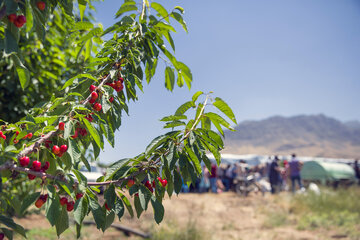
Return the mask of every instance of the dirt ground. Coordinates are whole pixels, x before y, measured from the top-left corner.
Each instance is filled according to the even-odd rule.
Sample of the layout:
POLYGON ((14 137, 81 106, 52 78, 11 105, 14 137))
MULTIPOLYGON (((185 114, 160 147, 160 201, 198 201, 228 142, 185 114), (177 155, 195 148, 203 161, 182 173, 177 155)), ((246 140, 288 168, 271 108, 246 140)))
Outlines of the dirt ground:
MULTIPOLYGON (((300 239, 298 240, 332 239, 336 238, 347 239, 346 236, 340 236, 330 230, 300 231, 293 224, 289 224, 279 227, 269 227, 263 222, 269 217, 263 213, 268 210, 275 207, 277 203, 275 198, 269 194, 263 196, 254 194, 245 198, 237 196, 235 193, 229 193, 215 194, 208 193, 204 194, 182 194, 164 200, 165 214, 164 220, 160 225, 156 225, 153 216, 151 207, 138 219, 125 215, 121 222, 114 222, 147 233, 154 232, 174 227, 185 227, 194 224, 206 235, 208 240, 227 239, 245 240, 262 239, 300 239)), ((127 237, 122 233, 112 228, 104 234, 97 230, 95 226, 85 226, 82 232, 82 239, 127 239, 132 240, 141 238, 133 236, 127 237)), ((27 229, 44 229, 51 228, 44 216, 38 215, 32 215, 24 219, 16 219, 15 221, 22 225, 27 229)), ((75 230, 73 226, 59 239, 74 239, 75 230)), ((36 239, 50 239, 45 236, 43 237, 36 237, 36 239)), ((287 192, 285 197, 292 197, 287 192)))

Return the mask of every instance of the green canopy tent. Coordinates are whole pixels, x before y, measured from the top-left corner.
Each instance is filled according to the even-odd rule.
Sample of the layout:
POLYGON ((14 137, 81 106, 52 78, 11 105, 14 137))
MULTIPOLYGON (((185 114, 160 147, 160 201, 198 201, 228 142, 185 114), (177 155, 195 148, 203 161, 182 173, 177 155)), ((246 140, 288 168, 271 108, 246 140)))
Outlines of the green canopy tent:
POLYGON ((352 167, 346 164, 342 163, 335 163, 315 161, 308 161, 304 163, 301 172, 301 176, 303 180, 308 181, 319 181, 323 184, 329 182, 342 181, 346 180, 347 181, 355 181, 355 173, 352 167))

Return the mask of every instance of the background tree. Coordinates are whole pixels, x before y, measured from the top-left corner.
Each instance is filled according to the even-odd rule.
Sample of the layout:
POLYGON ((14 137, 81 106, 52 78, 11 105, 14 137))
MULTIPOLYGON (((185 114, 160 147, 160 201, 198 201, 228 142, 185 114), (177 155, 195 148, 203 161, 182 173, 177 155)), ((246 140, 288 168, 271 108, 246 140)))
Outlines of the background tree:
MULTIPOLYGON (((137 217, 151 205, 154 210, 154 219, 158 224, 162 221, 164 213, 162 202, 165 194, 179 193, 183 182, 187 184, 194 183, 201 172, 203 162, 210 170, 210 162, 205 153, 211 152, 219 164, 222 142, 223 127, 232 129, 229 123, 220 115, 206 110, 211 105, 236 124, 236 120, 232 111, 224 101, 199 91, 172 114, 161 119, 169 132, 154 139, 142 153, 132 158, 122 159, 112 164, 107 170, 106 175, 91 183, 78 170, 82 164, 91 170, 84 149, 92 149, 96 159, 106 140, 114 147, 114 133, 121 125, 122 111, 128 112, 128 102, 138 100, 136 92, 143 89, 144 82, 149 83, 154 74, 159 60, 164 59, 167 64, 165 68, 165 87, 172 92, 176 84, 180 87, 186 84, 190 89, 192 80, 191 71, 185 64, 177 60, 167 45, 174 50, 175 46, 170 32, 176 32, 171 23, 176 21, 187 31, 182 15, 185 11, 177 5, 170 13, 159 3, 144 0, 139 3, 127 1, 121 5, 116 15, 118 22, 105 30, 84 19, 85 9, 92 4, 89 0, 78 1, 79 17, 74 16, 73 1, 37 1, 31 0, 15 1, 0 1, 2 66, 10 72, 6 76, 16 73, 23 91, 33 88, 38 97, 35 107, 26 111, 26 116, 16 122, 3 122, 0 134, 1 213, 0 220, 2 234, 12 239, 12 230, 25 236, 25 231, 10 218, 15 213, 21 216, 33 203, 38 208, 44 207, 46 217, 59 235, 69 227, 68 212, 73 212, 79 238, 83 218, 91 212, 98 228, 105 232, 117 215, 120 220, 126 210, 133 216, 135 211, 137 217), (105 187, 104 196, 105 202, 99 202, 97 194, 100 186, 105 187), (103 43, 100 37, 106 34, 113 36, 103 43), (36 186, 32 189, 24 187, 30 180, 36 186), (36 51, 32 54, 26 54, 30 49, 36 51), (213 125, 219 133, 210 130, 213 125), (43 58, 47 64, 37 62, 43 58), (21 188, 25 189, 23 194, 18 194, 21 188), (97 53, 97 44, 102 44, 97 53), (187 114, 191 108, 195 112, 187 114)), ((5 78, 5 84, 11 80, 5 78)))

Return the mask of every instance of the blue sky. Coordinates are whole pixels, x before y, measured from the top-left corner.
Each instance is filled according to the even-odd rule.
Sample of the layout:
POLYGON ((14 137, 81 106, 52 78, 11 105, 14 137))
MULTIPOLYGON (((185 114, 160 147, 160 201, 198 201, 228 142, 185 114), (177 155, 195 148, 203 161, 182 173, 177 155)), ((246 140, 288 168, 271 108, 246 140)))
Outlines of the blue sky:
MULTIPOLYGON (((360 2, 355 0, 298 0, 294 1, 282 0, 225 0, 221 1, 205 0, 189 0, 177 1, 159 1, 170 11, 174 6, 179 5, 185 8, 185 19, 188 25, 189 33, 182 31, 181 27, 177 27, 178 31, 173 37, 176 45, 176 57, 187 64, 192 70, 194 81, 190 91, 186 88, 176 88, 172 94, 164 88, 163 69, 159 69, 155 79, 144 90, 145 94, 139 93, 139 101, 130 105, 130 116, 125 116, 120 130, 116 132, 116 146, 114 150, 108 144, 100 157, 102 162, 111 162, 121 158, 134 156, 142 152, 151 140, 164 132, 161 124, 158 120, 164 116, 172 114, 179 105, 191 98, 192 94, 200 90, 205 92, 214 91, 214 95, 223 98, 232 108, 238 121, 263 119, 274 115, 291 116, 302 114, 323 114, 343 121, 360 120, 360 26, 360 2)), ((94 4, 97 8, 96 19, 106 27, 116 22, 114 16, 122 1, 116 0, 107 0, 94 4)))

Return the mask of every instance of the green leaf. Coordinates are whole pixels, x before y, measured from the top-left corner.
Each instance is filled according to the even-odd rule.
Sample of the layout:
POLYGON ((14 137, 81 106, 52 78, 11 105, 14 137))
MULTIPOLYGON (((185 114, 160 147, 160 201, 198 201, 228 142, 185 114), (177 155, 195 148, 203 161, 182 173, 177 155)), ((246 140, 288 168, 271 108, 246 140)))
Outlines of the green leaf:
POLYGON ((179 72, 181 72, 182 75, 189 89, 191 88, 191 84, 193 79, 192 77, 192 73, 190 69, 183 63, 178 61, 176 67, 177 68, 179 72))
POLYGON ((56 224, 57 219, 60 214, 60 205, 58 196, 54 196, 52 197, 49 195, 47 202, 47 207, 45 213, 46 211, 46 216, 50 224, 53 226, 56 224))
POLYGON ((134 215, 134 213, 131 205, 129 200, 127 199, 125 195, 124 195, 120 192, 119 191, 117 192, 120 196, 122 201, 125 205, 125 206, 127 209, 131 217, 135 216, 134 215))
POLYGON ((68 227, 69 229, 69 220, 67 211, 65 207, 63 207, 61 212, 57 219, 57 220, 55 225, 57 234, 58 238, 68 227))
POLYGON ((201 166, 200 161, 194 152, 190 147, 186 146, 185 145, 185 150, 188 155, 190 159, 193 163, 195 167, 196 172, 199 174, 201 174, 202 170, 201 166))
POLYGON ((165 72, 165 85, 168 90, 172 91, 174 87, 175 82, 175 78, 174 71, 172 68, 168 67, 166 67, 165 72))
POLYGON ((172 121, 179 120, 183 120, 187 119, 187 116, 185 115, 169 115, 171 116, 167 116, 161 119, 160 121, 172 121))
POLYGON ((169 18, 168 14, 169 15, 167 11, 161 4, 154 2, 152 2, 151 5, 151 7, 157 11, 167 22, 169 22, 169 18))
POLYGON ((215 102, 213 102, 213 105, 219 109, 222 112, 230 119, 236 124, 237 122, 234 114, 232 110, 228 105, 228 104, 221 99, 222 98, 216 97, 215 100, 215 102))
POLYGON ((117 199, 115 203, 115 207, 114 210, 117 215, 119 219, 119 222, 124 214, 125 210, 123 202, 118 198, 117 199))
POLYGON ((68 149, 67 153, 68 153, 73 163, 77 162, 80 158, 81 156, 81 152, 78 147, 76 140, 69 138, 68 139, 68 149))
POLYGON ((20 211, 21 214, 23 214, 27 208, 33 204, 39 197, 40 196, 40 192, 36 192, 26 196, 23 201, 22 204, 20 211))
POLYGON ((106 221, 106 214, 104 210, 99 204, 97 200, 90 197, 89 196, 90 208, 92 213, 97 227, 97 229, 104 229, 106 221))
POLYGON ((151 203, 154 210, 154 218, 157 224, 158 224, 163 220, 164 214, 164 208, 162 204, 153 196, 151 199, 151 203))
POLYGON ((163 135, 159 136, 152 140, 152 141, 147 147, 145 151, 146 156, 147 155, 151 153, 158 147, 163 143, 169 138, 169 136, 165 134, 166 135, 163 135))
POLYGON ((62 90, 71 85, 72 85, 75 79, 84 78, 86 78, 91 79, 97 82, 98 80, 96 78, 89 74, 79 74, 75 76, 66 81, 64 85, 60 90, 62 90))
POLYGON ((24 228, 21 226, 15 223, 12 219, 7 217, 3 215, 0 215, 0 223, 1 223, 8 227, 12 229, 16 232, 20 234, 26 238, 26 234, 24 228))
POLYGON ((87 3, 85 0, 78 0, 78 5, 80 12, 80 18, 82 22, 83 20, 83 18, 87 3))
POLYGON ((135 4, 135 2, 129 2, 124 4, 123 4, 117 12, 116 14, 116 18, 120 17, 123 13, 130 11, 134 11, 138 10, 138 9, 135 4))
POLYGON ((180 14, 176 12, 172 12, 171 15, 173 18, 179 22, 185 31, 187 34, 188 32, 188 31, 186 23, 183 19, 183 18, 180 14))
POLYGON ((72 28, 72 30, 76 31, 77 30, 89 30, 95 27, 94 26, 92 23, 88 22, 76 22, 72 28))
POLYGON ((203 93, 202 91, 199 91, 195 93, 192 97, 192 101, 195 103, 200 95, 204 94, 203 93))
POLYGON ((104 231, 111 226, 111 225, 114 221, 115 217, 115 215, 114 211, 107 211, 106 214, 106 221, 103 231, 104 231))
POLYGON ((88 212, 88 203, 89 205, 88 197, 86 196, 84 196, 75 202, 74 211, 74 219, 77 224, 81 225, 84 219, 88 212))
POLYGON ((122 167, 127 165, 131 160, 130 158, 123 158, 125 159, 121 159, 112 164, 108 167, 106 172, 106 176, 105 180, 107 180, 112 179, 116 172, 118 172, 122 167))
POLYGON ((189 109, 193 107, 195 107, 195 105, 193 101, 189 101, 185 103, 180 106, 176 111, 174 115, 179 116, 177 115, 182 115, 189 109))
POLYGON ((28 70, 28 69, 18 66, 20 67, 16 67, 17 74, 19 78, 19 79, 22 89, 24 89, 29 85, 30 81, 30 74, 28 70))
POLYGON ((147 209, 148 202, 149 202, 152 195, 152 194, 148 188, 143 185, 140 185, 139 190, 139 198, 141 206, 144 210, 148 210, 147 209))
POLYGON ((176 6, 173 8, 181 12, 181 14, 184 14, 184 9, 183 8, 179 6, 176 6))
POLYGON ((228 129, 234 131, 234 130, 226 120, 219 115, 215 113, 211 112, 207 113, 205 115, 210 118, 210 119, 215 126, 215 123, 221 124, 222 125, 228 129))
POLYGON ((6 29, 5 32, 5 53, 8 55, 12 54, 10 53, 14 53, 18 52, 18 46, 17 42, 18 42, 12 32, 8 29, 6 29))
POLYGON ((139 218, 144 210, 141 205, 139 196, 135 196, 134 199, 134 206, 137 214, 137 218, 139 218))
POLYGON ((26 32, 30 32, 33 26, 33 18, 31 6, 30 1, 26 1, 26 32))
POLYGON ((175 168, 173 172, 174 178, 174 189, 176 194, 179 194, 181 190, 183 182, 181 176, 177 170, 175 168))
POLYGON ((107 204, 111 209, 114 208, 116 198, 115 187, 113 184, 110 184, 107 190, 105 191, 104 196, 105 199, 107 204))
POLYGON ((91 135, 98 146, 100 148, 102 148, 101 144, 101 140, 98 132, 88 120, 84 118, 83 121, 90 134, 91 135))

